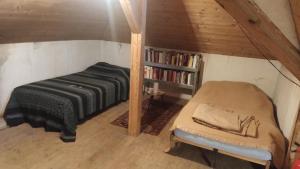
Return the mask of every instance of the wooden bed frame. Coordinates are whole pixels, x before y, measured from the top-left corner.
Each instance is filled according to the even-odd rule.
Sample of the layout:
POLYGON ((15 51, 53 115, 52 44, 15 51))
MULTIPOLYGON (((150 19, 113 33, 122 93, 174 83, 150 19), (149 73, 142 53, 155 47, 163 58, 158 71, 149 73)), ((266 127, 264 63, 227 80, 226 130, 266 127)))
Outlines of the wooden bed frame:
POLYGON ((165 150, 166 153, 170 152, 173 148, 177 147, 180 143, 183 143, 191 145, 205 149, 219 153, 226 155, 243 160, 258 164, 265 166, 265 169, 270 169, 271 161, 258 160, 256 159, 245 157, 238 155, 230 153, 227 152, 222 150, 216 149, 211 147, 198 144, 194 143, 193 142, 182 139, 176 136, 175 135, 173 131, 170 135, 170 143, 169 147, 165 150))

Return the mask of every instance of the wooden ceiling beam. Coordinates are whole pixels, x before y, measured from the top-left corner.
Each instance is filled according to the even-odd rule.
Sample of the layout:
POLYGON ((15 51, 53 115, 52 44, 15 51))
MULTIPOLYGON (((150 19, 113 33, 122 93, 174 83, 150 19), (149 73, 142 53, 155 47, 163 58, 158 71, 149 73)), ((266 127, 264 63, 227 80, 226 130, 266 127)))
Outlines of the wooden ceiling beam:
POLYGON ((290 4, 294 20, 296 28, 298 38, 299 44, 300 42, 300 1, 298 0, 290 0, 290 4))
POLYGON ((143 0, 119 0, 124 13, 130 28, 133 33, 140 33, 142 30, 141 26, 142 22, 142 20, 141 15, 140 15, 142 11, 141 6, 141 1, 143 0))
POLYGON ((281 63, 299 79, 300 79, 300 55, 298 50, 291 43, 281 32, 276 26, 264 13, 256 4, 253 0, 215 0, 238 22, 241 27, 243 31, 249 39, 254 45, 266 58, 270 58, 274 57, 278 59, 281 63))

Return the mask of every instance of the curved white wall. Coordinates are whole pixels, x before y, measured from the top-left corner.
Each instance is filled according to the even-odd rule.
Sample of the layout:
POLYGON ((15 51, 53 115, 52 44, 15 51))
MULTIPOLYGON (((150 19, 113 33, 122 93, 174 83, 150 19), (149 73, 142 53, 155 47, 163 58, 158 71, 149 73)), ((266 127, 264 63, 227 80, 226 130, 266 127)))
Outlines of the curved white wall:
MULTIPOLYGON (((277 107, 277 112, 280 126, 285 136, 290 140, 292 136, 294 123, 296 122, 299 108, 300 100, 300 89, 296 86, 287 80, 281 75, 278 77, 278 82, 276 86, 275 93, 273 99, 277 107)), ((296 48, 300 49, 294 22, 289 2, 289 0, 254 0, 256 3, 265 13, 281 31, 290 41, 296 48)), ((299 82, 285 67, 281 67, 281 71, 299 83, 299 82)))
MULTIPOLYGON (((273 99, 274 103, 276 104, 277 110, 277 114, 280 127, 282 130, 286 138, 290 140, 292 139, 293 132, 293 128, 296 121, 300 105, 300 87, 297 86, 289 81, 281 75, 280 74, 273 99)), ((283 73, 292 79, 300 85, 300 81, 298 81, 285 67, 282 67, 281 70, 283 73)))

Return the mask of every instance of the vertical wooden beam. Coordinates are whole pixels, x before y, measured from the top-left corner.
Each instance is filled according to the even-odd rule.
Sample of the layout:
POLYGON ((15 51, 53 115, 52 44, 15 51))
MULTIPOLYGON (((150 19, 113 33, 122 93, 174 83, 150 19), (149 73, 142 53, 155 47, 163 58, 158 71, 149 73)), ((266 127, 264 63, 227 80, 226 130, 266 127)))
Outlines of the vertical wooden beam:
POLYGON ((265 57, 270 58, 276 58, 289 70, 300 80, 300 55, 298 50, 291 43, 281 32, 276 26, 265 14, 256 4, 253 0, 215 0, 237 21, 248 38, 254 45, 265 57))
POLYGON ((142 103, 143 97, 142 92, 144 73, 144 60, 142 56, 143 56, 144 50, 144 39, 143 34, 132 33, 131 36, 131 63, 130 84, 130 90, 129 111, 129 119, 128 134, 132 136, 136 136, 139 135, 140 131, 141 118, 142 108, 142 103))
POLYGON ((120 0, 121 5, 129 25, 131 29, 131 63, 130 82, 129 115, 129 119, 128 134, 132 136, 138 136, 140 132, 141 120, 142 109, 143 93, 144 67, 144 55, 145 33, 146 16, 147 6, 147 0, 120 0))

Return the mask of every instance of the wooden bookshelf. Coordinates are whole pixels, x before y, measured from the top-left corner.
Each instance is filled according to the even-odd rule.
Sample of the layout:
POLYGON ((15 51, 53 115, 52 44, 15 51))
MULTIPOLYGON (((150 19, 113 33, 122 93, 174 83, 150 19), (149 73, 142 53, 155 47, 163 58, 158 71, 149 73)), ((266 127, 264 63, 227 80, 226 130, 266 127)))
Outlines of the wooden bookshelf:
POLYGON ((194 52, 182 51, 166 49, 150 47, 145 48, 145 74, 144 85, 157 82, 160 84, 169 88, 181 88, 185 89, 190 90, 192 95, 194 95, 200 86, 201 80, 202 61, 202 57, 200 53, 194 52))

